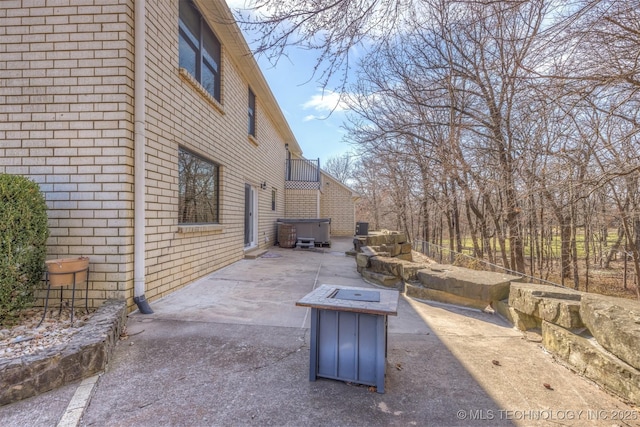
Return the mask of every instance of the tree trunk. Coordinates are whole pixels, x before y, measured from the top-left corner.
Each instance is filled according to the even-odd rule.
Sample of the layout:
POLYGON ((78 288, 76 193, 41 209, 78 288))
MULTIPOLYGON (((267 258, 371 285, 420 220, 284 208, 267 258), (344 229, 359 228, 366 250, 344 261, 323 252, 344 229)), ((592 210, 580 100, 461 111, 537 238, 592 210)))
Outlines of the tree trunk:
POLYGON ((574 289, 577 290, 579 289, 579 271, 578 267, 577 244, 577 232, 576 221, 575 214, 576 216, 575 207, 573 203, 572 203, 570 211, 571 211, 571 243, 570 241, 571 253, 572 277, 573 277, 574 289))
POLYGON ((571 248, 572 230, 570 218, 565 216, 561 216, 560 232, 561 248, 560 258, 561 264, 561 275, 562 279, 571 278, 571 248))
POLYGON ((489 212, 494 224, 495 230, 494 238, 496 238, 501 252, 503 267, 507 269, 511 269, 507 255, 506 244, 504 234, 503 232, 499 215, 496 213, 494 208, 487 196, 485 196, 485 205, 489 211, 489 212))
POLYGON ((622 227, 618 228, 618 235, 616 241, 611 247, 605 259, 603 268, 606 269, 610 269, 610 264, 615 254, 619 249, 622 242, 622 240, 625 236, 623 229, 622 227))
POLYGON ((462 253, 463 246, 462 243, 462 238, 460 228, 460 214, 458 206, 458 202, 457 197, 454 186, 455 185, 452 181, 452 193, 451 191, 452 197, 452 214, 454 230, 455 235, 456 251, 462 253))
POLYGON ((589 284, 590 262, 590 252, 591 230, 591 224, 585 224, 585 292, 589 292, 589 284))
POLYGON ((482 248, 479 244, 478 237, 478 228, 476 224, 475 224, 471 215, 471 209, 470 204, 473 203, 466 199, 465 204, 465 208, 466 216, 470 232, 474 253, 474 257, 479 258, 483 258, 482 248))

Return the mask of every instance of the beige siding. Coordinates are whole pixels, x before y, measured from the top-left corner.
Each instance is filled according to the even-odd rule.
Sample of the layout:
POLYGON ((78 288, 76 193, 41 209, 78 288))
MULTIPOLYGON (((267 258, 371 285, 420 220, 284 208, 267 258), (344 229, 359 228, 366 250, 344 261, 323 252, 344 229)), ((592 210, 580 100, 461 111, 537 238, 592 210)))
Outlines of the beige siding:
MULTIPOLYGON (((90 295, 93 306, 108 298, 126 298, 132 306, 133 279, 133 0, 84 2, 57 0, 53 7, 37 7, 52 1, 3 1, 0 5, 1 36, 0 113, 0 172, 28 175, 39 183, 48 200, 51 231, 49 258, 85 255, 91 258, 90 295)), ((263 247, 275 242, 275 219, 284 216, 284 140, 265 111, 276 109, 257 96, 257 140, 249 140, 247 133, 247 90, 249 82, 223 42, 222 77, 222 101, 219 105, 178 69, 178 1, 163 0, 147 2, 146 197, 146 264, 147 298, 152 300, 179 288, 191 281, 244 257, 244 184, 254 185, 258 199, 258 244, 263 247), (178 184, 177 155, 181 145, 221 165, 221 225, 214 227, 177 227, 178 184), (276 211, 271 210, 271 189, 277 190, 276 211), (265 181, 267 189, 259 189, 265 181)), ((214 27, 214 33, 226 30, 214 27)))
POLYGON ((327 174, 322 173, 322 191, 320 201, 321 218, 331 218, 331 234, 335 236, 349 236, 354 235, 355 229, 355 196, 351 190, 327 174))
MULTIPOLYGON (((221 103, 212 99, 189 74, 179 72, 177 35, 178 29, 177 1, 165 2, 148 2, 148 26, 147 172, 147 298, 153 299, 171 292, 208 273, 241 259, 244 255, 244 199, 245 183, 251 184, 255 189, 258 200, 258 219, 257 242, 262 247, 272 245, 275 240, 275 218, 281 216, 284 203, 279 199, 276 212, 271 210, 271 189, 275 188, 281 199, 283 194, 284 161, 285 157, 284 142, 265 113, 267 108, 257 96, 257 138, 251 141, 247 134, 248 82, 243 76, 240 69, 223 43, 221 103), (177 156, 180 145, 221 166, 220 198, 220 225, 215 227, 179 227, 177 222, 178 184, 177 156), (267 182, 267 188, 263 190, 259 185, 267 182)), ((218 36, 225 28, 211 27, 218 36)))
POLYGON ((132 37, 133 3, 129 1, 80 2, 68 0, 49 1, 4 1, 0 3, 0 165, 0 172, 29 176, 40 185, 46 196, 51 231, 48 258, 87 255, 91 260, 91 283, 89 298, 93 301, 122 297, 132 281, 132 264, 133 106, 133 41, 132 37))
POLYGON ((286 192, 285 214, 286 218, 319 218, 319 190, 305 190, 287 189, 286 192))

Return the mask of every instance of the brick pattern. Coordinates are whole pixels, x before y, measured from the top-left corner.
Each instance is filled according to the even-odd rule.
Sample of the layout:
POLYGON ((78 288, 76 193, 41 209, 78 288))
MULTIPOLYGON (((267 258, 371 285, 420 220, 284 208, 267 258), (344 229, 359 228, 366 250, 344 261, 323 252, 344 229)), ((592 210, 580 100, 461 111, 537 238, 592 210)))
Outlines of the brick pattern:
MULTIPOLYGON (((94 307, 107 298, 126 298, 129 307, 133 307, 133 197, 134 167, 133 152, 134 0, 3 0, 0 4, 0 133, 0 172, 27 175, 39 183, 47 199, 50 222, 49 258, 85 255, 91 258, 89 299, 94 307)), ((146 265, 147 299, 159 298, 210 272, 244 257, 244 183, 253 184, 258 200, 258 246, 265 247, 275 242, 275 219, 285 214, 284 166, 285 158, 284 142, 267 113, 273 106, 264 104, 257 94, 257 139, 247 138, 248 82, 223 43, 221 104, 207 97, 188 76, 181 75, 178 66, 178 1, 147 1, 147 76, 146 265), (179 228, 177 222, 177 156, 179 144, 221 165, 221 223, 218 227, 179 228), (277 192, 276 211, 271 211, 271 189, 277 192), (267 190, 259 189, 262 182, 267 182, 267 190)), ((229 31, 224 24, 213 24, 214 33, 229 31)))
POLYGON ((331 218, 331 234, 335 236, 352 236, 355 232, 355 202, 353 192, 347 188, 334 178, 324 173, 322 175, 322 190, 320 198, 320 218, 331 218))
POLYGON ((285 204, 285 218, 319 218, 319 202, 320 190, 306 190, 286 189, 285 204))
POLYGON ((55 0, 13 0, 0 2, 0 118, 0 172, 28 176, 39 184, 46 196, 51 234, 48 253, 50 258, 86 255, 91 258, 91 282, 89 297, 92 301, 123 296, 131 278, 132 240, 133 127, 132 112, 133 40, 131 36, 133 21, 133 2, 120 0, 89 1, 55 0))

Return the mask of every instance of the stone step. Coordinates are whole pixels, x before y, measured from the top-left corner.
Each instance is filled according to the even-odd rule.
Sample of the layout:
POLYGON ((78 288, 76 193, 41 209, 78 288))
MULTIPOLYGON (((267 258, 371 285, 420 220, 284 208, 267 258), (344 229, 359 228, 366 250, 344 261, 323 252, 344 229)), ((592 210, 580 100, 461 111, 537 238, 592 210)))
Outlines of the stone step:
POLYGON ((542 285, 527 283, 515 283, 511 284, 508 304, 510 309, 514 325, 523 331, 532 328, 539 328, 544 320, 568 329, 580 328, 584 326, 580 314, 580 300, 583 294, 580 292, 564 288, 557 288, 546 285, 542 285))
POLYGON ((260 257, 266 253, 268 249, 261 249, 257 248, 252 250, 245 252, 244 258, 247 259, 256 259, 260 257))
POLYGON ((466 297, 443 291, 427 288, 419 284, 412 284, 406 283, 405 286, 407 296, 421 300, 426 300, 472 308, 485 311, 489 305, 487 301, 466 297))
POLYGON ((520 280, 519 277, 505 274, 485 271, 478 271, 450 265, 431 264, 416 272, 418 279, 424 288, 430 289, 439 295, 450 294, 454 297, 460 297, 460 301, 464 301, 466 305, 472 304, 481 307, 492 306, 497 302, 508 298, 511 282, 520 280))
POLYGON ((385 287, 399 289, 397 290, 403 291, 403 287, 404 283, 399 277, 393 276, 381 273, 374 272, 370 270, 363 270, 361 274, 362 274, 363 278, 369 282, 377 284, 385 287))

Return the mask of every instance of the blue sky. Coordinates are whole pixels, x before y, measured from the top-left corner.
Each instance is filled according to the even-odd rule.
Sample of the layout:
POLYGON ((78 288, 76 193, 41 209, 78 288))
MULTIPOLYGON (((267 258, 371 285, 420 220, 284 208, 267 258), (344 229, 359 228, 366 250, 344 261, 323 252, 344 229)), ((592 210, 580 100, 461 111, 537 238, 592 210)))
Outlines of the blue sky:
MULTIPOLYGON (((339 95, 328 89, 323 90, 321 86, 313 75, 313 69, 316 62, 317 52, 292 48, 287 51, 287 57, 280 58, 276 65, 272 65, 265 56, 257 56, 257 61, 295 136, 306 158, 313 159, 320 158, 321 167, 328 157, 340 155, 350 150, 351 146, 342 140, 344 131, 341 127, 345 117, 345 111, 337 109, 339 95)), ((242 8, 245 0, 226 0, 231 8, 242 8)), ((252 37, 245 34, 246 41, 251 46, 252 37)))

